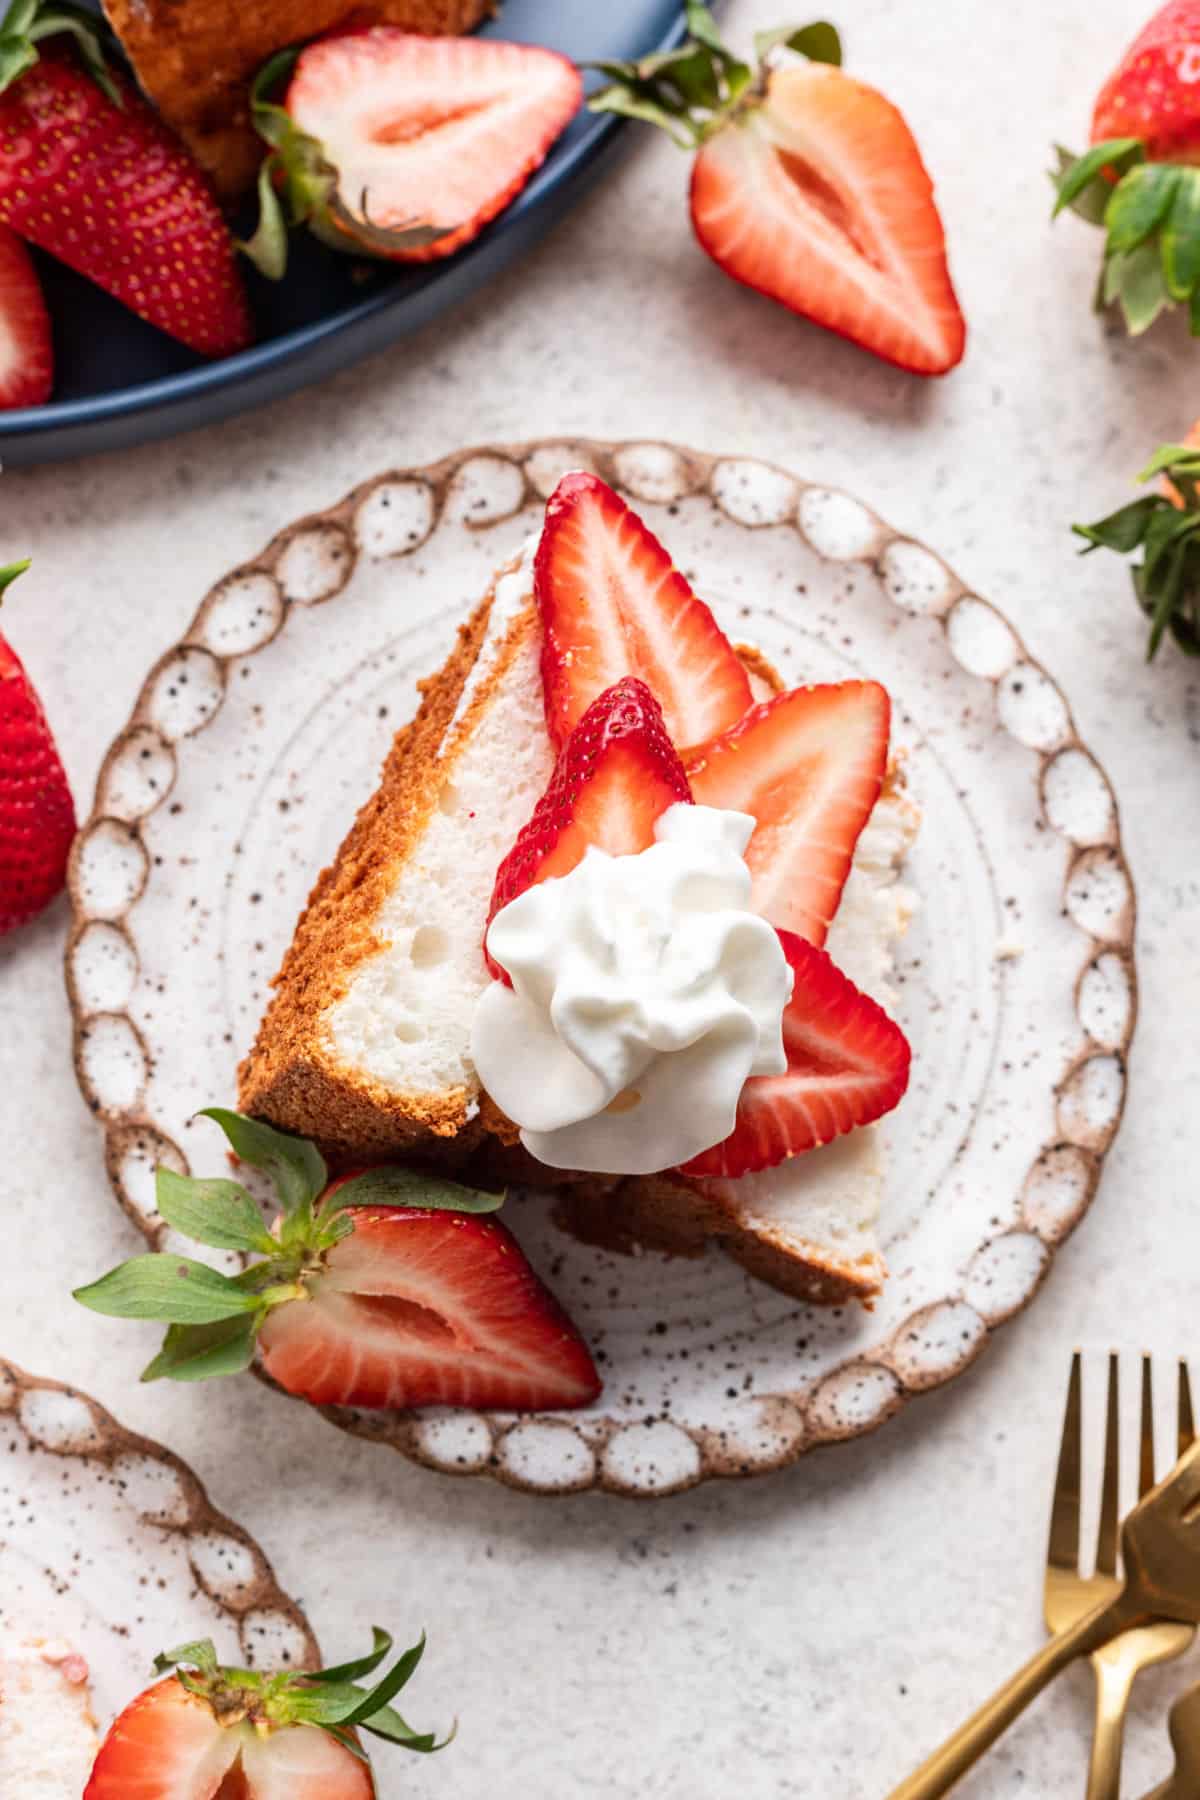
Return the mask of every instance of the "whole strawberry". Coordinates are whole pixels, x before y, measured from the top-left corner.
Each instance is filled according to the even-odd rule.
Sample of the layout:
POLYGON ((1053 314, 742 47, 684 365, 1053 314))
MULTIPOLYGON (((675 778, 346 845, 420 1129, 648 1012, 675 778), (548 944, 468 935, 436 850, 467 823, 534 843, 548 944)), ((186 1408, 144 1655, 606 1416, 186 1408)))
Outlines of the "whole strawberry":
POLYGON ((1183 302, 1189 306, 1192 335, 1200 335, 1200 167, 1200 0, 1172 0, 1155 14, 1126 52, 1100 93, 1093 112, 1090 149, 1078 158, 1059 146, 1055 214, 1067 207, 1106 231, 1105 251, 1095 298, 1096 310, 1118 305, 1131 336, 1145 331, 1163 311, 1183 302))
POLYGON ((230 234, 201 170, 127 80, 104 69, 98 42, 85 15, 37 0, 13 0, 0 25, 0 222, 101 286, 138 315, 201 354, 218 357, 240 350, 252 340, 250 314, 230 234))
MULTIPOLYGON (((21 663, 4 636, 0 633, 0 935, 22 925, 39 913, 64 886, 68 856, 75 831, 75 812, 66 776, 44 713, 21 663)), ((0 593, 29 566, 24 562, 0 569, 0 593)))
POLYGON ((429 1753, 446 1747, 431 1734, 413 1731, 390 1703, 414 1673, 424 1651, 424 1638, 401 1655, 386 1674, 378 1674, 394 1646, 391 1636, 376 1626, 370 1654, 317 1673, 269 1672, 221 1666, 211 1640, 194 1642, 157 1656, 154 1667, 161 1678, 132 1701, 112 1724, 98 1754, 82 1800, 183 1800, 183 1796, 238 1796, 240 1800, 371 1800, 377 1791, 359 1731, 415 1752, 429 1753))

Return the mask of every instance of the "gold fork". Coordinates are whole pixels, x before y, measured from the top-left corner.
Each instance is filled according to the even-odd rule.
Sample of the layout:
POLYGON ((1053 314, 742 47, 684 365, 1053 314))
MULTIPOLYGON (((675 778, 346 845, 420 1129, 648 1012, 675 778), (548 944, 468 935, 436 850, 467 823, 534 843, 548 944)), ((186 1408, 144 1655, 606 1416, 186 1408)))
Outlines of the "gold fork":
POLYGON ((1168 1476, 1141 1499, 1125 1521, 1119 1536, 1125 1576, 1120 1589, 1055 1636, 918 1770, 894 1790, 889 1800, 939 1800, 1060 1672, 1080 1655, 1089 1655, 1129 1628, 1163 1620, 1200 1624, 1200 1444, 1192 1444, 1168 1476))
MULTIPOLYGON (((1081 1360, 1078 1352, 1073 1359, 1052 1509, 1044 1593, 1044 1614, 1051 1633, 1063 1631, 1121 1589, 1117 1568, 1119 1529, 1119 1358, 1109 1356, 1105 1443, 1100 1514, 1094 1574, 1084 1575, 1079 1568, 1082 1441, 1081 1360)), ((1125 1720, 1134 1679, 1143 1668, 1183 1655, 1196 1637, 1193 1625, 1158 1622, 1123 1633, 1091 1655, 1096 1681, 1096 1716, 1085 1800, 1118 1800, 1125 1720)), ((1155 1473, 1152 1373, 1150 1357, 1142 1356, 1138 1492, 1143 1497, 1153 1485, 1155 1473)), ((1178 1454, 1182 1455, 1195 1438, 1187 1364, 1179 1367, 1178 1454)))
POLYGON ((1173 1705, 1169 1717, 1169 1732, 1176 1759, 1173 1775, 1145 1796, 1145 1800, 1194 1800, 1200 1792, 1200 1682, 1191 1688, 1173 1705))

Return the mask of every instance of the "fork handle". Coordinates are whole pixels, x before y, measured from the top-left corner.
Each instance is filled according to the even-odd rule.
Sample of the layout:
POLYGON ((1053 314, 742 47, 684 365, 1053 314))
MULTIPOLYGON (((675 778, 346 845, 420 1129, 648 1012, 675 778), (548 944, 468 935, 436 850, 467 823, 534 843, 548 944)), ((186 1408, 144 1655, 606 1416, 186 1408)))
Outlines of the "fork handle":
POLYGON ((1091 1652, 1133 1621, 1124 1602, 1123 1594, 1104 1602, 1063 1632, 1056 1635, 940 1748, 915 1773, 893 1790, 887 1800, 939 1800, 1071 1661, 1091 1652))
POLYGON ((1119 1800, 1121 1769, 1126 1715, 1136 1669, 1116 1666, 1101 1655, 1094 1659, 1096 1687, 1095 1722, 1085 1800, 1119 1800))

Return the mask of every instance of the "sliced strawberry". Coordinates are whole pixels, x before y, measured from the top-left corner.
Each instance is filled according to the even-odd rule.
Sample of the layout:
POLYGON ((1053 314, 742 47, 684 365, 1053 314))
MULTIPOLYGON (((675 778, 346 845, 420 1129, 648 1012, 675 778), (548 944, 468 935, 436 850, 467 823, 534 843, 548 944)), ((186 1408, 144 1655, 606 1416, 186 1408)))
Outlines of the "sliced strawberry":
POLYGON ((228 1791, 222 1782, 238 1759, 241 1741, 238 1731, 221 1727, 207 1701, 187 1691, 173 1674, 140 1694, 117 1719, 104 1740, 82 1800, 209 1800, 228 1791))
POLYGON ((1128 136, 1143 139, 1148 159, 1200 162, 1200 0, 1173 0, 1156 12, 1130 46, 1099 94, 1093 114, 1090 140, 1095 143, 1128 136))
POLYGON ((409 1207, 347 1209, 355 1229, 328 1253, 324 1272, 310 1281, 310 1299, 273 1307, 263 1326, 260 1339, 265 1369, 286 1389, 318 1404, 399 1408, 439 1404, 489 1408, 545 1410, 585 1405, 596 1397, 601 1385, 589 1352, 574 1327, 531 1268, 511 1234, 493 1218, 409 1207))
MULTIPOLYGON (((666 733, 660 707, 645 683, 629 676, 608 689, 587 710, 561 751, 549 786, 497 873, 488 919, 533 884, 569 873, 593 845, 613 855, 633 854, 652 845, 656 820, 670 805, 692 799, 682 763, 666 733)), ((507 980, 502 970, 488 958, 493 975, 507 980)))
POLYGON ((354 236, 357 224, 371 248, 404 260, 422 261, 447 256, 475 237, 522 189, 582 103, 582 78, 571 61, 546 49, 485 39, 417 36, 383 26, 322 38, 301 52, 284 104, 298 128, 318 143, 337 172, 339 204, 332 222, 354 236), (443 229, 435 242, 389 249, 385 236, 415 222, 443 229))
POLYGON ((0 226, 0 409, 42 405, 50 396, 53 378, 53 360, 50 322, 37 275, 25 246, 16 235, 0 226))
POLYGON ((577 471, 564 477, 550 499, 535 564, 535 587, 544 633, 542 671, 548 729, 560 749, 590 705, 623 676, 636 675, 649 686, 662 709, 668 735, 680 750, 700 744, 732 725, 752 703, 746 671, 708 608, 674 567, 665 549, 621 498, 598 477, 577 471))
MULTIPOLYGON (((75 832, 75 812, 66 774, 42 706, 15 651, 0 634, 0 935, 31 920, 60 892, 65 882, 68 857, 75 832)), ((0 592, 22 571, 23 564, 0 570, 0 592)))
POLYGON ((260 1734, 248 1720, 222 1725, 208 1700, 186 1690, 174 1674, 141 1694, 115 1721, 99 1753, 82 1800, 372 1800, 376 1790, 368 1766, 324 1730, 309 1724, 290 1725, 260 1734))
POLYGON ((888 759, 890 703, 887 691, 875 682, 858 681, 796 689, 755 707, 733 729, 687 760, 688 776, 696 803, 750 813, 758 822, 745 856, 754 877, 753 904, 766 919, 821 946, 837 909, 859 837, 878 798, 888 759))
POLYGON ((943 227, 918 147, 902 115, 882 94, 829 65, 791 63, 770 70, 765 101, 721 127, 699 150, 692 173, 691 206, 694 229, 704 249, 733 277, 905 369, 928 375, 945 373, 962 359, 966 331, 947 267, 943 227))
POLYGON ((783 1018, 783 1039, 789 1067, 783 1076, 753 1076, 743 1088, 733 1135, 684 1166, 683 1174, 700 1177, 735 1177, 776 1165, 877 1119, 896 1106, 907 1088, 912 1054, 904 1034, 875 1001, 860 992, 823 951, 788 931, 778 933, 794 977, 793 994, 783 1018))
POLYGON ((228 229, 205 179, 185 149, 129 83, 113 75, 120 105, 112 100, 70 51, 53 44, 40 46, 39 59, 0 92, 0 222, 78 271, 146 320, 200 353, 220 357, 245 347, 252 335, 248 306, 228 229))

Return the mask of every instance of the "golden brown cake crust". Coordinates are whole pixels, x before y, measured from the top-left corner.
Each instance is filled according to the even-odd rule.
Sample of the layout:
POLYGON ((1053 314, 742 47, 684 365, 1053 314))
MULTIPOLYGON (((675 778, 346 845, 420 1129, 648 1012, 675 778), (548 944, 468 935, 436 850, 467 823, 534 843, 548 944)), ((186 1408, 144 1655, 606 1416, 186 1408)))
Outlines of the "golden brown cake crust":
MULTIPOLYGON (((445 773, 438 756, 485 632, 491 592, 465 624, 441 673, 421 684, 422 700, 413 722, 398 732, 375 791, 361 809, 335 860, 319 875, 273 986, 275 992, 254 1046, 239 1069, 239 1103, 243 1109, 315 1139, 333 1161, 378 1159, 428 1145, 428 1138, 455 1139, 466 1123, 467 1097, 460 1089, 441 1095, 426 1109, 400 1103, 381 1086, 357 1074, 352 1082, 322 1050, 321 1017, 346 991, 351 973, 380 947, 373 923, 400 867, 418 842, 434 808, 445 773)), ((462 1160, 471 1144, 454 1143, 452 1160, 462 1160)))
POLYGON ((469 32, 494 10, 493 0, 103 0, 106 11, 135 68, 141 86, 168 124, 182 137, 210 177, 222 202, 233 203, 253 184, 264 147, 249 123, 248 87, 262 65, 279 49, 305 42, 344 23, 384 23, 431 36, 469 32))

